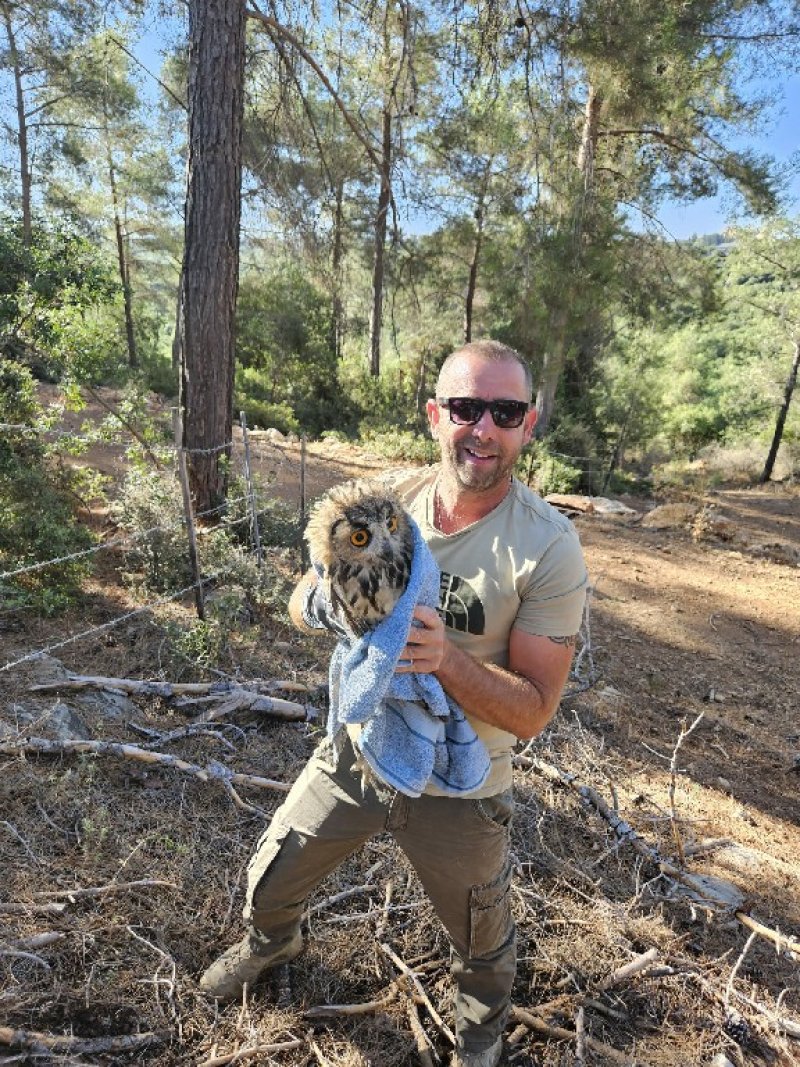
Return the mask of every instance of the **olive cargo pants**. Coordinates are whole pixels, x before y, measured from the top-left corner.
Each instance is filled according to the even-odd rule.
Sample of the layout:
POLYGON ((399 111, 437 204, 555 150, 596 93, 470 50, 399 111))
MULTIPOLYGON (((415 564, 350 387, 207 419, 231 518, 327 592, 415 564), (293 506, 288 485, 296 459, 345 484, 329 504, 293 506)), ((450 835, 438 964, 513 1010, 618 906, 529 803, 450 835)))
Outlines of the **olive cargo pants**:
POLYGON ((369 838, 388 830, 408 857, 447 932, 452 946, 452 971, 456 986, 455 1025, 459 1051, 483 1051, 502 1033, 516 968, 515 930, 511 913, 509 841, 513 801, 510 792, 479 800, 425 796, 413 799, 392 790, 367 785, 363 792, 359 773, 351 768, 356 756, 348 739, 337 761, 329 741, 320 744, 260 839, 248 868, 248 887, 244 913, 253 954, 270 955, 290 941, 298 930, 306 899, 318 884, 369 838))

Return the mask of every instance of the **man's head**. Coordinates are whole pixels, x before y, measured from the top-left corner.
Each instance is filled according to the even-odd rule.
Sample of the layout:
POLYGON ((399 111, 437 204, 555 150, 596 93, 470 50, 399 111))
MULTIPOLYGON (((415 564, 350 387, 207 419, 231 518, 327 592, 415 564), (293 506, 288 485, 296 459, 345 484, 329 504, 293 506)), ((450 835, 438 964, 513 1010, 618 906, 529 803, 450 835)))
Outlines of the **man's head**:
POLYGON ((530 440, 536 419, 535 409, 530 406, 532 387, 531 370, 516 351, 495 341, 477 341, 464 346, 446 358, 439 375, 436 398, 428 401, 427 410, 432 436, 440 443, 444 473, 454 478, 460 489, 474 493, 494 492, 505 486, 523 446, 530 440))

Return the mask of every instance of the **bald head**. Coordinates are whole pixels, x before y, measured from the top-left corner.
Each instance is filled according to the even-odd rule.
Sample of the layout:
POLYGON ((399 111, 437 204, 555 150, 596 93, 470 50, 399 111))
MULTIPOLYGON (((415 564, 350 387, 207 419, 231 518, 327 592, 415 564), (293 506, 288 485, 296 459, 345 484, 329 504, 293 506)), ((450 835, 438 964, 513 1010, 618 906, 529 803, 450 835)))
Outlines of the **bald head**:
POLYGON ((517 351, 506 345, 493 340, 479 340, 465 345, 448 355, 441 367, 437 384, 437 396, 443 395, 441 385, 448 379, 448 372, 452 364, 464 357, 476 357, 491 362, 497 362, 514 363, 521 367, 523 371, 527 398, 530 399, 533 386, 532 375, 529 365, 517 351))

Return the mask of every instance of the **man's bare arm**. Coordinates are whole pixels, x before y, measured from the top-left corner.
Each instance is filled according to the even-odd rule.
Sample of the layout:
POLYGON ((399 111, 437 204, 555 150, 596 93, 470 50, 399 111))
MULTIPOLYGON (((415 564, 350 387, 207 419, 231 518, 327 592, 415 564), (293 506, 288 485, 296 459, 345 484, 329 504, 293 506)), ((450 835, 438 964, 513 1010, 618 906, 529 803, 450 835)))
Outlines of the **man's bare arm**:
POLYGON ((412 628, 403 658, 413 658, 413 666, 398 669, 434 673, 447 693, 474 717, 523 738, 534 737, 545 728, 557 709, 563 688, 568 677, 575 646, 575 638, 553 638, 528 634, 521 630, 512 629, 509 642, 509 660, 507 668, 482 663, 449 641, 442 621, 433 609, 420 607, 414 613, 423 626, 412 628))
POLYGON ((288 611, 291 621, 301 632, 312 635, 318 635, 321 630, 310 628, 303 618, 303 609, 308 593, 317 584, 318 576, 314 570, 310 569, 303 576, 295 587, 291 595, 288 606, 288 611))

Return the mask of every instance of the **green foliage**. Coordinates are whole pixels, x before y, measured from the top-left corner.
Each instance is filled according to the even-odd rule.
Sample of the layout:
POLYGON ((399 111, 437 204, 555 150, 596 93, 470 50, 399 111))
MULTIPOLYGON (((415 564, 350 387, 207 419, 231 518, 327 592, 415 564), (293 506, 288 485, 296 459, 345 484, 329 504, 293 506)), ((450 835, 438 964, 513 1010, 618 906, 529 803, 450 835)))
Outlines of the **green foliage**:
POLYGON ((240 283, 237 317, 237 356, 240 367, 237 378, 237 401, 256 425, 273 425, 285 432, 296 432, 301 428, 313 436, 333 425, 343 426, 352 420, 339 381, 339 369, 332 338, 332 323, 329 302, 295 263, 286 263, 264 273, 248 272, 240 283))
MULTIPOLYGON (((68 473, 56 471, 40 436, 47 425, 36 399, 34 382, 30 370, 12 361, 0 358, 0 422, 19 428, 5 430, 0 437, 0 571, 9 571, 79 552, 93 544, 91 534, 75 520, 68 473)), ((86 559, 66 561, 6 580, 2 593, 7 603, 52 614, 68 604, 76 594, 87 569, 86 559)))
POLYGON ((300 433, 301 426, 289 402, 284 400, 275 401, 267 399, 267 395, 274 395, 274 391, 268 383, 262 373, 251 367, 237 367, 234 394, 234 415, 237 419, 240 412, 244 410, 248 428, 253 429, 276 428, 283 434, 300 433))
POLYGON ((120 529, 131 536, 124 549, 126 579, 134 586, 146 591, 164 592, 176 590, 191 584, 192 579, 180 492, 173 474, 134 465, 128 472, 118 496, 111 504, 110 513, 120 529))
POLYGON ((0 227, 0 355, 31 367, 39 377, 56 379, 65 374, 84 379, 97 380, 114 372, 121 358, 119 328, 109 312, 119 294, 105 260, 89 241, 64 228, 34 227, 31 245, 26 247, 19 223, 4 218, 0 227))
POLYGON ((438 449, 429 436, 414 431, 391 428, 387 430, 367 429, 360 435, 360 444, 366 449, 392 461, 429 464, 438 459, 438 449))
POLYGON ((518 461, 516 473, 524 481, 529 484, 542 496, 552 493, 573 493, 578 491, 583 473, 580 468, 571 464, 563 457, 549 452, 546 446, 539 443, 525 450, 518 461))

